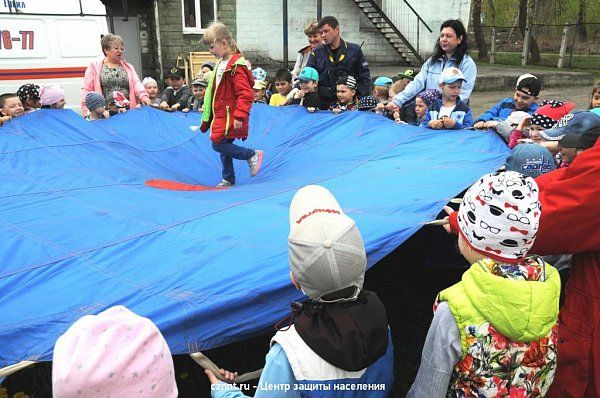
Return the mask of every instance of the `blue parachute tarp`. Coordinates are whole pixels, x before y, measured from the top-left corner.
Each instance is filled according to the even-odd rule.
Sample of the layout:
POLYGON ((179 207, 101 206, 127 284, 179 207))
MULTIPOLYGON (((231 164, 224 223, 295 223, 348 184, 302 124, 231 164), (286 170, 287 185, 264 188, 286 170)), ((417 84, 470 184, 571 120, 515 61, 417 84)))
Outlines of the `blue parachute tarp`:
POLYGON ((0 236, 0 367, 24 360, 51 360, 55 340, 78 318, 120 304, 155 321, 175 354, 222 346, 266 331, 288 313, 288 303, 301 297, 290 284, 287 252, 288 208, 296 189, 309 184, 320 184, 331 190, 347 213, 356 220, 364 238, 370 266, 397 247, 426 222, 434 218, 447 201, 485 173, 495 171, 507 155, 507 147, 495 134, 471 131, 437 131, 402 125, 370 113, 352 112, 336 115, 326 112, 310 114, 302 107, 272 108, 260 105, 252 109, 250 138, 243 145, 264 149, 265 159, 260 174, 251 179, 246 162, 236 161, 237 185, 230 190, 193 192, 162 190, 145 186, 147 179, 166 179, 193 184, 212 185, 220 181, 221 163, 207 136, 197 130, 200 114, 167 113, 148 108, 90 123, 70 111, 42 110, 13 120, 0 128, 0 236))

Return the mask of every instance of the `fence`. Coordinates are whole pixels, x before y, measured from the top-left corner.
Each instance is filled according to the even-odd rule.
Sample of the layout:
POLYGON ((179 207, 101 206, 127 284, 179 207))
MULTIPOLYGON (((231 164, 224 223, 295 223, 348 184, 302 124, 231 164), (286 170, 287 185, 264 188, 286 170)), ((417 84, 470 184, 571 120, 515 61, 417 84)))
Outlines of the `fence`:
MULTIPOLYGON (((596 38, 600 37, 600 23, 590 23, 578 24, 574 23, 558 24, 551 24, 533 23, 532 28, 532 39, 530 43, 530 55, 527 63, 561 68, 565 67, 581 69, 600 69, 600 43, 596 38)), ((482 25, 481 28, 485 44, 485 49, 475 45, 476 40, 471 40, 473 54, 478 47, 480 60, 489 58, 490 63, 511 64, 520 64, 524 61, 525 32, 521 32, 517 22, 512 26, 502 26, 482 25)), ((470 32, 470 38, 474 38, 474 32, 470 32)), ((474 30, 473 25, 470 30, 474 30)))

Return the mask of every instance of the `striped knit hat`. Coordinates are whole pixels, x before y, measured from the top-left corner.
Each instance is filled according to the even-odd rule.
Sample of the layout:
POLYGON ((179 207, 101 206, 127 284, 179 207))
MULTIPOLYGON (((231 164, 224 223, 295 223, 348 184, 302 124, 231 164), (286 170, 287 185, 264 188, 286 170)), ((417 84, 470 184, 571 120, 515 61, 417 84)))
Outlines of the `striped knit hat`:
POLYGON ((352 89, 356 89, 357 87, 357 83, 356 79, 352 76, 344 76, 339 78, 336 84, 337 85, 345 85, 349 88, 352 89))

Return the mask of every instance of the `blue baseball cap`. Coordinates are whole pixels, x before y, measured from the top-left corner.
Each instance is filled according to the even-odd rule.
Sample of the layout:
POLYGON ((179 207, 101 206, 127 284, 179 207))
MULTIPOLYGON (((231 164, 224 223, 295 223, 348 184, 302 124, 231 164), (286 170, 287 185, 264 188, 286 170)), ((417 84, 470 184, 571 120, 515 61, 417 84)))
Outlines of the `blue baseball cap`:
POLYGON ((594 146, 597 140, 600 136, 600 126, 596 126, 589 129, 580 133, 574 134, 567 134, 559 141, 559 145, 563 148, 588 149, 594 146))
POLYGON ((308 81, 310 80, 315 81, 319 81, 319 75, 316 69, 315 69, 311 67, 304 67, 298 76, 298 79, 302 81, 308 81))
POLYGON ((389 87, 393 82, 393 80, 392 79, 388 77, 382 76, 383 77, 378 77, 374 82, 374 86, 389 87))
POLYGON ((534 178, 546 173, 554 170, 557 168, 552 155, 548 149, 537 144, 529 143, 522 143, 515 147, 505 161, 505 170, 510 171, 515 171, 534 178))
POLYGON ((558 141, 567 135, 580 134, 590 129, 600 126, 600 116, 592 112, 586 111, 580 111, 567 114, 559 120, 553 128, 540 131, 540 133, 545 139, 553 141, 558 141))

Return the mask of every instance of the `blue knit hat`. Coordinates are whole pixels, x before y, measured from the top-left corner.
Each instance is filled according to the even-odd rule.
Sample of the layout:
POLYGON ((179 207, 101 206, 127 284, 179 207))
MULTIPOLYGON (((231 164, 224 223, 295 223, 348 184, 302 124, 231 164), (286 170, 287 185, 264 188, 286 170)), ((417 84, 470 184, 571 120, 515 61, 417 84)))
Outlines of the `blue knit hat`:
POLYGON ((90 92, 86 95, 85 100, 85 104, 87 108, 91 111, 93 111, 98 108, 103 107, 107 106, 106 105, 105 99, 102 94, 95 92, 90 92))

